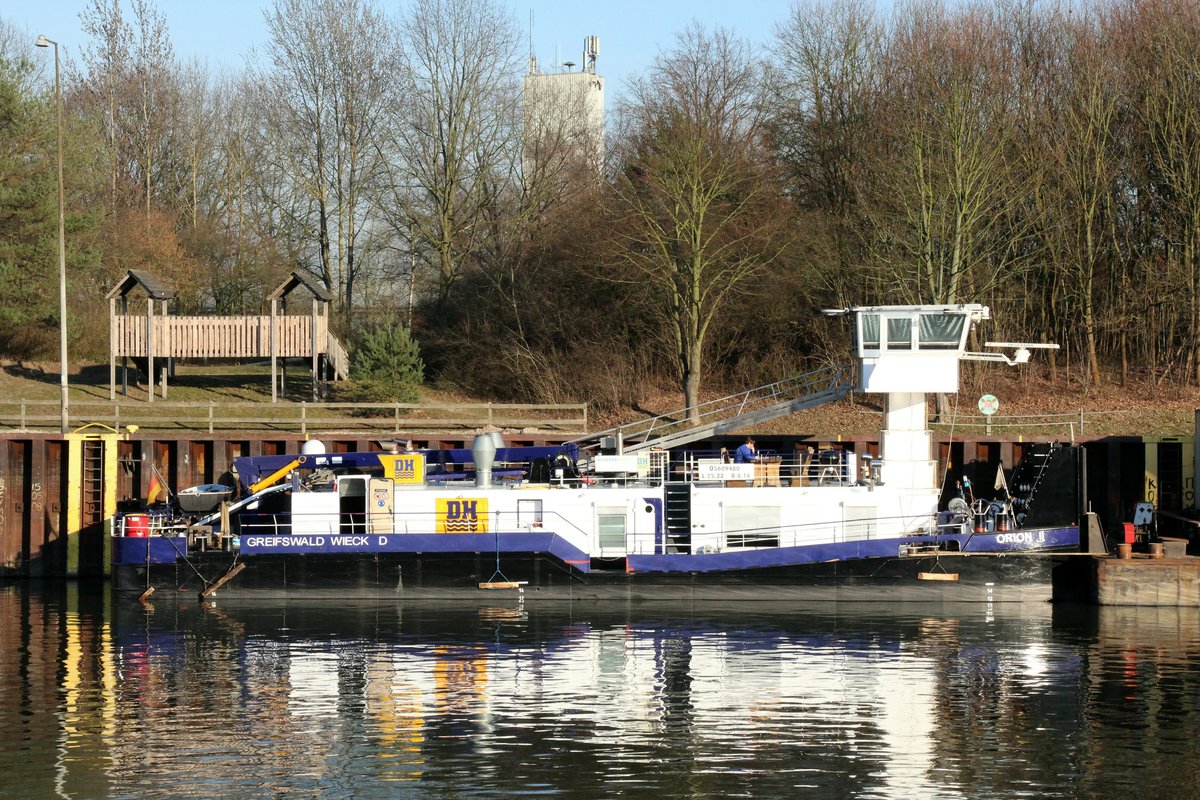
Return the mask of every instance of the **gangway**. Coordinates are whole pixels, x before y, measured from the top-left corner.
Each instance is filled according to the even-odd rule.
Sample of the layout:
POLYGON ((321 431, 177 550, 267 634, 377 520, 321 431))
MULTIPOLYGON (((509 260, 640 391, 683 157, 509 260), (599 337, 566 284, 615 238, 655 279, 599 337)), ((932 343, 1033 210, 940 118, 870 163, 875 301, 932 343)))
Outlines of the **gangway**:
POLYGON ((673 412, 640 420, 590 434, 571 441, 582 449, 598 446, 603 439, 620 435, 624 452, 634 452, 656 448, 668 449, 740 429, 843 398, 852 387, 847 366, 837 365, 794 376, 744 392, 709 401, 673 412))

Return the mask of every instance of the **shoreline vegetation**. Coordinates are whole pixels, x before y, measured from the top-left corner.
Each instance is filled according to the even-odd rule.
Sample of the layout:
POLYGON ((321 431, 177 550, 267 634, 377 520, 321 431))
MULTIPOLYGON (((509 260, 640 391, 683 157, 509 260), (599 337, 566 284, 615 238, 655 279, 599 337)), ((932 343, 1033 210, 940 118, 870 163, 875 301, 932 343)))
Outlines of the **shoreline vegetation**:
MULTIPOLYGON (((227 71, 180 61, 171 43, 172 3, 87 0, 79 17, 83 39, 60 76, 58 45, 0 15, 0 357, 17 361, 13 373, 53 392, 61 333, 66 333, 78 393, 105 382, 112 313, 143 314, 147 292, 108 297, 130 269, 152 275, 157 315, 264 315, 274 288, 301 270, 328 308, 329 331, 356 357, 376 338, 414 342, 426 386, 496 402, 587 404, 592 427, 675 410, 846 359, 847 329, 820 312, 850 306, 979 303, 992 313, 973 350, 990 340, 1058 343, 1019 372, 969 368, 952 427, 961 430, 984 392, 1000 398, 999 417, 1049 412, 1079 417, 1083 435, 1190 435, 1200 371, 1200 3, 1184 0, 1119 0, 1102 4, 901 4, 883 9, 862 0, 800 0, 784 9, 764 42, 698 19, 661 32, 661 50, 607 104, 601 102, 606 55, 565 72, 530 65, 521 16, 500 0, 431 0, 390 6, 374 0, 268 0, 263 31, 242 69, 227 71)), ((878 427, 856 398, 776 423, 831 434, 878 427)), ((204 385, 175 384, 170 397, 242 397, 243 387, 212 372, 204 385)), ((630 45, 618 28, 605 48, 630 45)), ((244 389, 261 399, 265 378, 244 389)))

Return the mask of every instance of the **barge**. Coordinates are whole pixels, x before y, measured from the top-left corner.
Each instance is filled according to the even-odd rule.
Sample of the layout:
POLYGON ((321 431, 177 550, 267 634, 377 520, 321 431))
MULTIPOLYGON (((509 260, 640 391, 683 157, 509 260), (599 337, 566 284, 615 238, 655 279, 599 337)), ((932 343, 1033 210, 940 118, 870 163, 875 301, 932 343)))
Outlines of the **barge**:
MULTIPOLYGON (((942 506, 944 476, 937 476, 927 422, 926 393, 957 392, 961 360, 1024 362, 1031 346, 1004 344, 989 352, 968 352, 968 335, 991 315, 984 305, 862 307, 837 311, 852 320, 858 360, 858 390, 884 398, 881 451, 876 459, 835 451, 799 458, 761 453, 750 463, 732 463, 719 451, 662 447, 654 440, 508 448, 498 433, 480 433, 470 449, 327 454, 316 440, 294 455, 238 458, 236 492, 209 513, 195 513, 171 504, 119 514, 112 523, 112 571, 116 591, 143 595, 152 590, 233 596, 381 599, 467 599, 511 591, 526 600, 727 601, 1029 602, 1050 600, 1053 571, 1068 553, 1080 552, 1082 449, 1067 444, 1031 446, 1010 474, 1000 474, 986 497, 973 497, 968 488, 942 506)), ((221 491, 208 486, 200 495, 217 498, 221 491)))

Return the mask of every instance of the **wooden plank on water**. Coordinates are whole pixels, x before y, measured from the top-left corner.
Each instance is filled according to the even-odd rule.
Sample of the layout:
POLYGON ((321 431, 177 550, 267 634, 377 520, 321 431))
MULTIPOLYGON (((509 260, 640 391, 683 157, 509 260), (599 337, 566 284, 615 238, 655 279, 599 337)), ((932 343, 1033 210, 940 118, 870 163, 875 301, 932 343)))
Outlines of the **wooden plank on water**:
POLYGON ((957 582, 959 579, 959 573, 931 572, 920 572, 916 575, 918 580, 929 581, 946 581, 957 582))
POLYGON ((488 581, 479 583, 479 588, 486 590, 509 589, 516 589, 520 588, 528 583, 527 581, 488 581))

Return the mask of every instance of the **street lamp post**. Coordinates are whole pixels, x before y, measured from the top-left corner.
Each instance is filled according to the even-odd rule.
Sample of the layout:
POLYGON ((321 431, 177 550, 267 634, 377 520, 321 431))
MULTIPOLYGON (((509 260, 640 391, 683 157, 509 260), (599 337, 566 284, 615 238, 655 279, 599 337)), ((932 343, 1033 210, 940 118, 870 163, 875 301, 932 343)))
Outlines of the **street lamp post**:
POLYGON ((55 91, 57 151, 58 214, 59 272, 60 338, 60 425, 62 433, 67 433, 69 416, 68 403, 67 323, 65 235, 62 110, 60 83, 59 50, 57 42, 39 34, 35 46, 44 48, 53 45, 55 57, 55 91))

